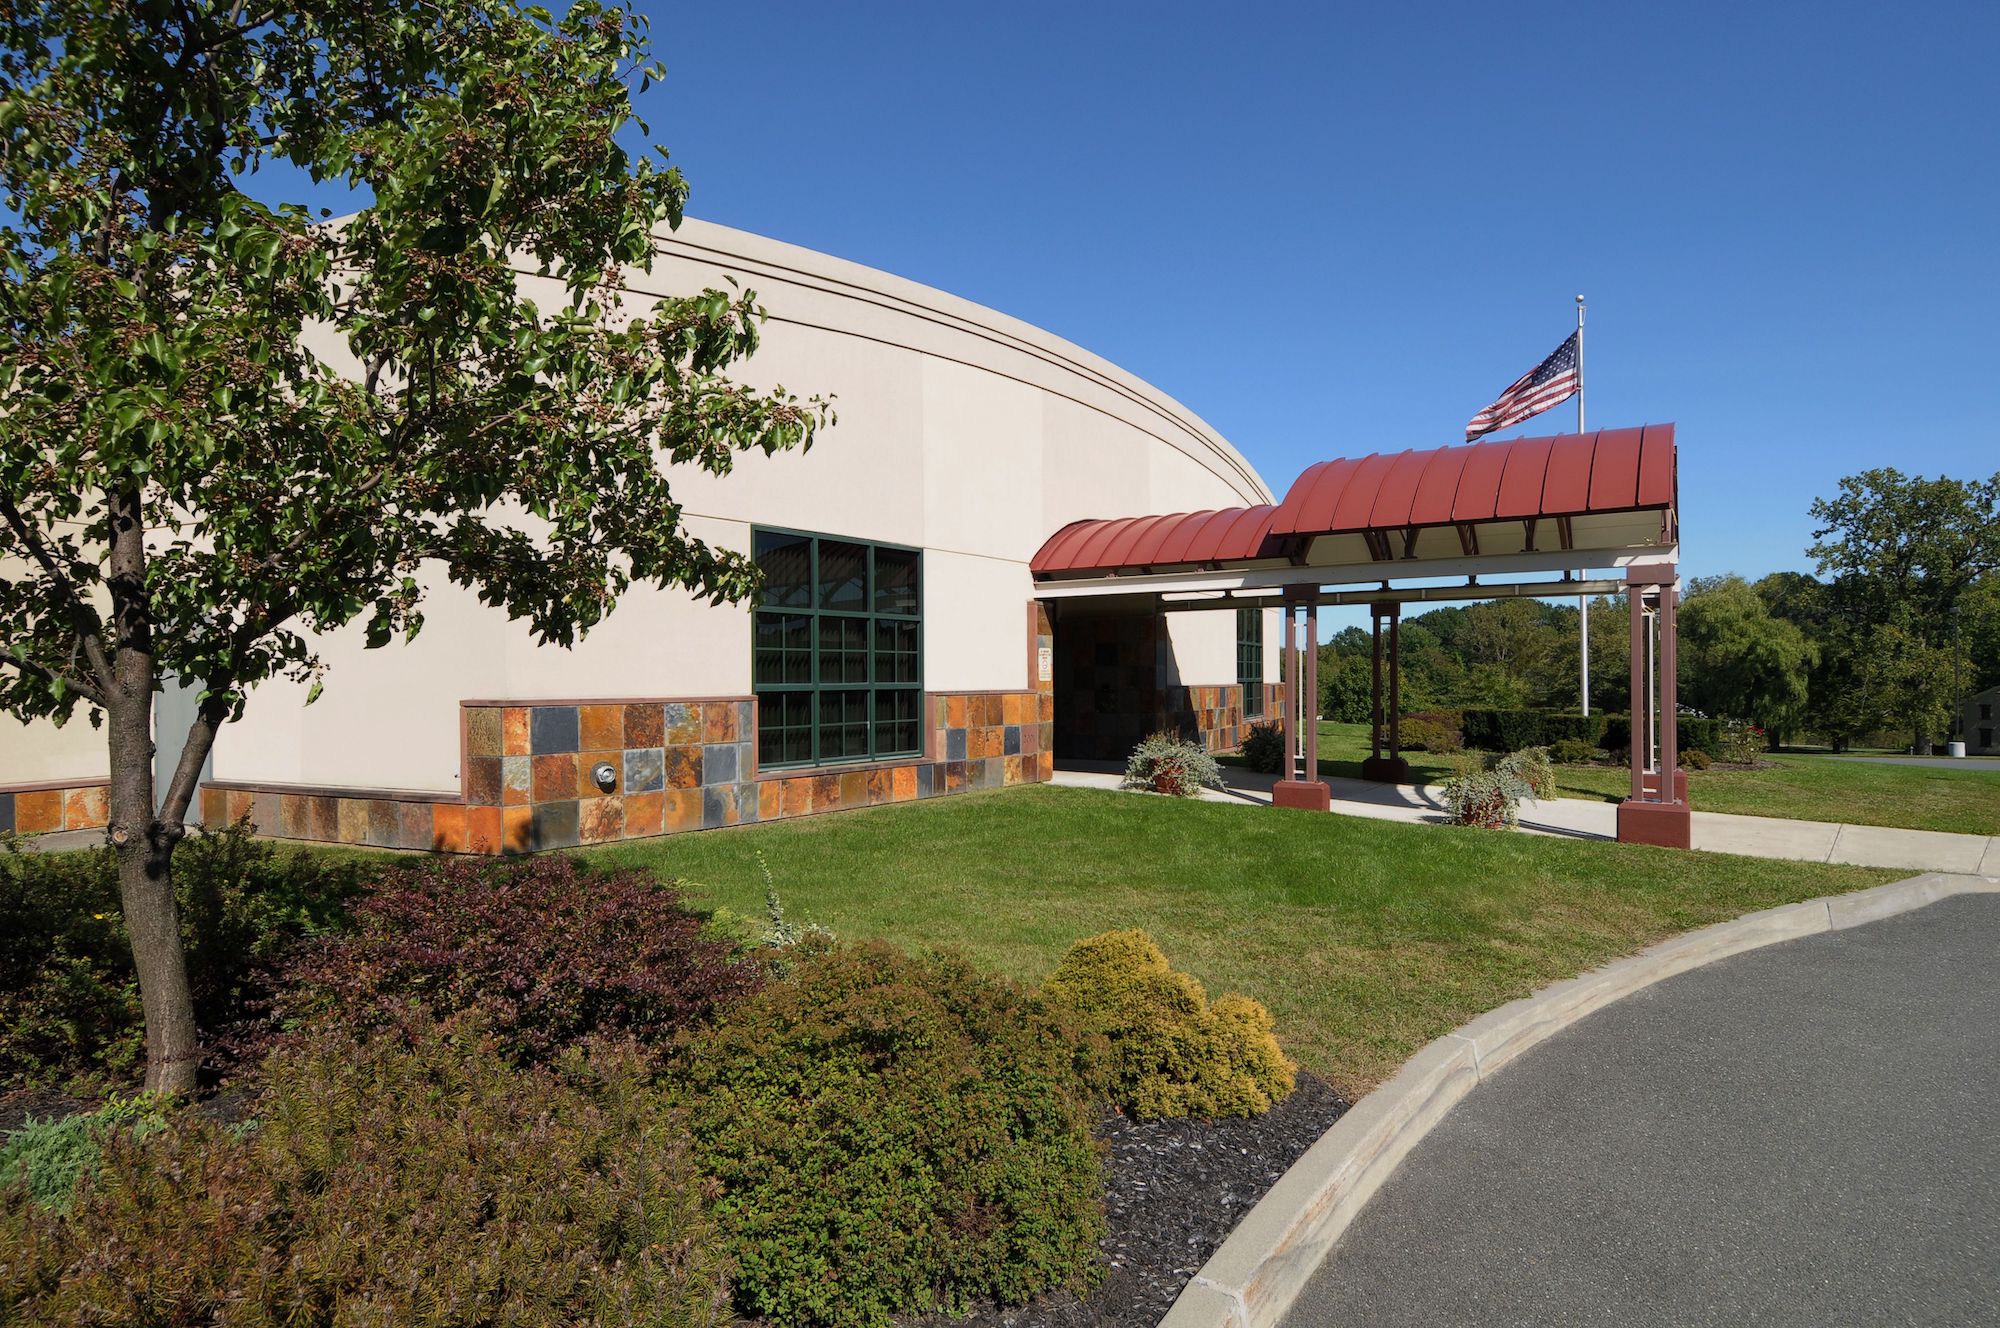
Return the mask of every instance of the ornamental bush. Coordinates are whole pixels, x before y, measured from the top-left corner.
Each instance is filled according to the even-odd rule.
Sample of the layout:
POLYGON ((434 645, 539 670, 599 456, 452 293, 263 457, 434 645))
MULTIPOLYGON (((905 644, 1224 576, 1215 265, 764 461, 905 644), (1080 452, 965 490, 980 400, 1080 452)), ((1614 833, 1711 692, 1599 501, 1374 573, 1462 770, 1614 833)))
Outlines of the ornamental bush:
POLYGON ((1492 829, 1508 828, 1518 823, 1520 799, 1531 795, 1531 790, 1516 774, 1497 769, 1466 772, 1446 783, 1443 796, 1452 824, 1492 829))
POLYGON ((1712 763, 1707 753, 1698 748, 1691 748, 1678 752, 1677 761, 1681 768, 1691 770, 1700 771, 1709 769, 1712 763))
POLYGON ((1224 787, 1219 765, 1203 747, 1166 732, 1149 735, 1132 751, 1122 786, 1128 789, 1141 789, 1176 797, 1196 797, 1203 787, 1224 787))
POLYGON ((1250 770, 1263 773, 1278 773, 1282 765, 1284 753, 1283 727, 1280 723, 1266 722, 1251 724, 1241 743, 1241 753, 1245 764, 1250 770))
POLYGON ((1092 1087, 1121 1110, 1139 1118, 1251 1116, 1262 1113, 1291 1093, 1297 1069, 1277 1045, 1270 1014, 1256 1001, 1232 993, 1210 1003, 1200 983, 1189 974, 1172 970, 1160 949, 1144 931, 1130 930, 1106 933, 1074 943, 1042 988, 1047 999, 1068 1013, 1093 1041, 1088 1074, 1092 1087))
POLYGON ((559 1069, 518 1069, 488 1041, 430 1032, 358 1043, 328 1036, 272 1055, 254 1129, 228 1130, 184 1113, 151 1137, 110 1136, 98 1176, 83 1183, 67 1216, 41 1208, 21 1185, 0 1193, 0 1319, 62 1328, 274 1328, 296 1324, 391 1324, 422 1328, 503 1323, 535 1328, 595 1322, 689 1328, 726 1322, 725 1270, 683 1132, 644 1084, 645 1059, 628 1051, 570 1055, 559 1069))
MULTIPOLYGON (((28 853, 11 844, 0 855, 0 1087, 44 1087, 69 1084, 86 1091, 130 1083, 144 1068, 144 1035, 136 976, 120 909, 115 862, 109 848, 65 853, 28 853)), ((303 939, 346 926, 348 903, 364 888, 369 866, 270 846, 239 826, 183 840, 172 857, 175 892, 198 1027, 211 1035, 234 1026, 270 997, 271 967, 303 939)))
POLYGON ((1532 747, 1511 753, 1494 761, 1493 770, 1517 780, 1526 791, 1524 795, 1540 799, 1552 798, 1555 794, 1555 779, 1547 748, 1532 747))
POLYGON ((504 865, 445 858, 388 876, 354 908, 354 931, 304 948, 288 967, 282 1012, 293 1021, 328 1021, 361 1033, 406 1021, 474 1014, 505 1051, 520 1063, 544 1063, 582 1038, 625 1037, 658 1049, 718 1007, 757 989, 761 969, 706 933, 702 919, 683 906, 679 891, 639 871, 593 872, 570 857, 541 855, 504 865))
POLYGON ((1563 739, 1551 744, 1550 751, 1551 759, 1558 765, 1586 765, 1595 763, 1602 752, 1595 744, 1576 739, 1563 739))
POLYGON ((882 1325, 893 1315, 937 1311, 959 1314, 982 1298, 1016 1303, 1057 1285, 1082 1286, 1093 1276, 1102 1226, 1100 1167, 1074 1037, 1038 997, 953 955, 910 956, 878 943, 799 954, 789 976, 735 1006, 712 1026, 687 1037, 670 1085, 687 1110, 701 1166, 719 1185, 714 1211, 736 1265, 734 1288, 738 1310, 780 1325, 882 1325))

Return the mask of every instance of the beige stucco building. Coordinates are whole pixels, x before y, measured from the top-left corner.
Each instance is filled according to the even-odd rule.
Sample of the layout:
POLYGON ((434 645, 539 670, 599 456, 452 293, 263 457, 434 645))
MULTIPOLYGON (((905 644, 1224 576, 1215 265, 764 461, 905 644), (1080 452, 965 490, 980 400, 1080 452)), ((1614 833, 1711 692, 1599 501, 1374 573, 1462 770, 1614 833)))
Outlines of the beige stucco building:
MULTIPOLYGON (((716 225, 692 221, 661 238, 654 272, 635 276, 628 300, 691 292, 732 278, 755 291, 770 315, 746 381, 835 397, 839 420, 805 453, 743 456, 727 478, 688 470, 673 477, 691 531, 720 546, 756 553, 773 579, 765 606, 711 606, 675 592, 636 590, 574 650, 536 647, 524 628, 447 583, 432 586, 417 641, 366 652, 358 625, 324 639, 325 692, 314 704, 292 683, 265 683, 218 741, 202 801, 207 819, 250 817, 262 832, 289 837, 490 852, 672 832, 1048 778, 1055 753, 1112 758, 1151 727, 1176 726, 1216 747, 1234 746, 1244 719, 1275 704, 1275 610, 1154 613, 1138 630, 1094 631, 1085 610, 1037 606, 1029 561, 1053 532, 1078 519, 1270 504, 1271 490, 1236 449, 1167 394, 1067 341, 997 312, 877 270, 716 225)), ((102 823, 102 736, 80 722, 65 730, 0 723, 0 826, 27 832, 102 823)))

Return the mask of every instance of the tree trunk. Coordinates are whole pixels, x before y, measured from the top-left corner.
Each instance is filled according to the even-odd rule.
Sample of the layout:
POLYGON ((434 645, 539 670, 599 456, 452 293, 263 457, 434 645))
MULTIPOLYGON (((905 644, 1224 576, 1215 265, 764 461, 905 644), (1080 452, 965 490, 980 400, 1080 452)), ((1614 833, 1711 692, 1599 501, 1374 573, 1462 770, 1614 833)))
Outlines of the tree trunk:
POLYGON ((110 775, 108 836, 117 858, 122 909, 140 988, 148 1053, 145 1087, 151 1091, 186 1093, 195 1087, 199 1056, 196 1025, 171 874, 171 852, 183 834, 184 798, 163 817, 155 805, 152 726, 157 675, 146 575, 143 514, 139 493, 128 491, 107 495, 113 512, 107 584, 112 599, 115 646, 110 661, 112 675, 106 698, 110 775))
POLYGON ((1914 755, 1927 756, 1932 754, 1932 742, 1927 732, 1920 727, 1915 730, 1913 738, 1912 751, 1914 755))
POLYGON ((113 696, 108 719, 111 768, 109 832, 117 862, 122 910, 132 950, 143 1007, 148 1059, 145 1087, 150 1091, 189 1092, 195 1085, 198 1057, 197 1032, 171 873, 171 855, 183 831, 177 822, 171 825, 155 814, 151 725, 154 695, 149 685, 140 691, 113 696))

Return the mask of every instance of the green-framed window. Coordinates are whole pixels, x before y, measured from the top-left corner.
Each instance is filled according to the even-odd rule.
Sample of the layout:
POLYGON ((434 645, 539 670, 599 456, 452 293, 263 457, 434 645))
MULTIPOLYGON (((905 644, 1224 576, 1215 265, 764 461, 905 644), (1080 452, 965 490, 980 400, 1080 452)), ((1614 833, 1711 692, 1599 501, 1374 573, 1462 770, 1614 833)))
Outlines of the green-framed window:
POLYGON ((1243 692, 1243 713, 1246 718, 1262 715, 1264 707, 1263 681, 1264 649, 1264 611, 1260 608, 1239 608, 1237 612, 1236 637, 1238 680, 1243 692))
POLYGON ((753 555, 765 577, 753 620, 753 687, 758 700, 758 760, 760 767, 806 766, 915 755, 922 753, 922 562, 920 550, 783 530, 753 530, 753 555))

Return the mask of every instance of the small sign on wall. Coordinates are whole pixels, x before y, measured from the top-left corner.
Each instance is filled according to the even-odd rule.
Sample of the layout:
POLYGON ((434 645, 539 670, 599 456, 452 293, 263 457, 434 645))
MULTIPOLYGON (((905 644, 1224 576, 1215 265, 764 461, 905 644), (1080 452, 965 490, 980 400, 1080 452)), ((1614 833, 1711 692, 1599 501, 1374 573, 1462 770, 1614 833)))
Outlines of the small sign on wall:
POLYGON ((1052 682, 1052 648, 1048 646, 1040 646, 1037 651, 1037 660, 1038 680, 1043 683, 1052 682))

